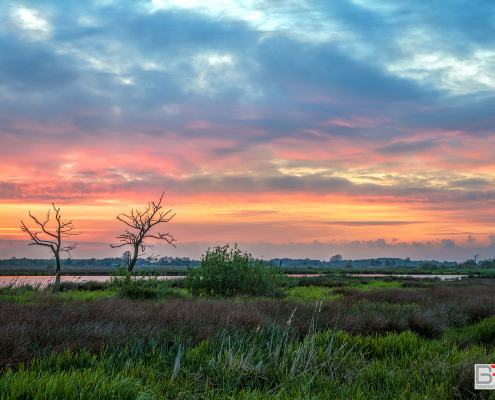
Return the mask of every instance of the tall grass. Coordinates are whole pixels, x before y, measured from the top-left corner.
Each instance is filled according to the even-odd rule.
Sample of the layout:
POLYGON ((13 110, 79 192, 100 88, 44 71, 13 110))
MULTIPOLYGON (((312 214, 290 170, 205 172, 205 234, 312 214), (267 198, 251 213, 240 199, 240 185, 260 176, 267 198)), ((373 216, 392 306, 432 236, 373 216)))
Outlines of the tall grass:
POLYGON ((241 300, 170 299, 166 301, 135 301, 116 297, 118 292, 73 290, 54 296, 37 288, 11 287, 0 293, 0 399, 114 399, 231 399, 305 399, 309 398, 374 399, 447 399, 490 398, 494 394, 473 390, 474 363, 495 363, 495 304, 492 282, 480 280, 438 283, 424 287, 359 290, 360 280, 355 287, 317 288, 297 288, 309 298, 311 291, 329 290, 340 297, 313 303, 308 301, 255 299, 241 300))
MULTIPOLYGON (((292 319, 292 327, 298 338, 305 335, 314 313, 314 304, 289 300, 280 301, 259 299, 248 301, 222 300, 174 299, 162 302, 144 301, 140 302, 102 296, 107 292, 65 292, 57 297, 41 292, 12 296, 4 296, 0 302, 0 369, 28 361, 37 355, 52 350, 59 351, 85 348, 93 352, 120 341, 124 343, 137 334, 154 334, 165 331, 171 336, 178 335, 192 338, 195 343, 205 339, 211 339, 219 329, 248 329, 265 328, 270 325, 283 326, 293 311, 297 309, 292 319), (5 297, 19 301, 3 301, 5 297)), ((331 329, 336 326, 348 333, 370 335, 377 333, 413 331, 427 338, 435 338, 454 328, 465 327, 489 317, 495 316, 495 301, 491 285, 439 287, 412 290, 404 289, 375 290, 367 292, 344 288, 340 290, 341 298, 322 302, 318 320, 319 330, 331 329)))
MULTIPOLYGON (((473 390, 473 363, 486 363, 495 358, 495 352, 482 347, 460 349, 445 338, 440 340, 427 340, 412 332, 392 333, 381 336, 360 336, 333 329, 319 332, 311 326, 304 337, 298 338, 289 327, 268 326, 257 330, 231 329, 218 331, 214 337, 195 344, 190 340, 159 335, 136 338, 125 345, 107 346, 95 354, 84 349, 60 353, 54 352, 21 366, 15 371, 8 369, 0 379, 0 399, 56 399, 67 398, 90 399, 161 399, 194 398, 223 399, 231 398, 252 399, 274 398, 293 399, 313 398, 368 399, 426 398, 437 399, 474 398, 477 394, 473 390)), ((478 392, 479 397, 488 396, 478 392)))

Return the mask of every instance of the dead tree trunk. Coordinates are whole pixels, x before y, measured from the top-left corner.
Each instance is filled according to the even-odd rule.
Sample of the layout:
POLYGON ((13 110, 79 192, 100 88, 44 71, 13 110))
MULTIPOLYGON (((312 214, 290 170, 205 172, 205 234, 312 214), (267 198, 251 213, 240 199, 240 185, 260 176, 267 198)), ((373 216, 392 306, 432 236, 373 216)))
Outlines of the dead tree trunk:
POLYGON ((61 267, 60 256, 59 251, 56 251, 55 254, 56 264, 55 279, 54 286, 52 292, 53 293, 55 294, 58 293, 59 288, 60 284, 60 279, 61 267))
POLYGON ((60 285, 60 273, 61 269, 60 252, 67 252, 70 256, 70 251, 76 248, 77 244, 75 242, 73 245, 62 247, 62 238, 79 234, 77 233, 73 233, 74 228, 72 222, 65 223, 61 221, 60 208, 56 208, 54 204, 52 203, 53 208, 55 212, 56 227, 54 231, 49 231, 47 225, 50 219, 50 210, 48 210, 46 222, 41 222, 29 212, 29 215, 33 220, 42 230, 37 232, 29 229, 22 220, 21 223, 21 230, 29 235, 33 242, 28 245, 38 245, 47 247, 51 250, 56 261, 55 282, 53 288, 53 293, 57 293, 60 285), (44 234, 46 238, 39 236, 44 234))
POLYGON ((128 265, 128 271, 132 271, 138 259, 139 255, 139 249, 140 243, 136 243, 134 246, 133 256, 128 265))

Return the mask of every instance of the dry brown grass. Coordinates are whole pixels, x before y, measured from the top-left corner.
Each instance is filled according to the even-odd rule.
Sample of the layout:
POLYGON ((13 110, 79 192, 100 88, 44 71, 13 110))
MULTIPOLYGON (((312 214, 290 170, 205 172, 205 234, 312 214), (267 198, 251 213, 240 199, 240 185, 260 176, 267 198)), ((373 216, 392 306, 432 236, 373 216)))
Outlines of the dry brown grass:
POLYGON ((159 303, 108 298, 90 301, 70 301, 42 293, 33 296, 34 304, 20 304, 0 302, 0 367, 13 366, 49 351, 82 348, 95 351, 118 342, 125 343, 135 336, 153 334, 166 331, 171 338, 177 334, 199 340, 211 337, 220 329, 230 327, 251 329, 262 328, 270 324, 286 325, 290 315, 295 310, 291 325, 295 333, 302 336, 309 330, 312 318, 317 319, 318 329, 326 329, 336 327, 355 334, 367 334, 411 330, 427 337, 436 337, 451 327, 464 326, 495 314, 495 301, 492 283, 479 286, 438 287, 416 290, 398 289, 364 292, 351 289, 339 289, 344 297, 337 300, 323 302, 319 313, 315 304, 304 304, 293 301, 253 300, 242 302, 231 300, 207 300, 175 299, 159 303))

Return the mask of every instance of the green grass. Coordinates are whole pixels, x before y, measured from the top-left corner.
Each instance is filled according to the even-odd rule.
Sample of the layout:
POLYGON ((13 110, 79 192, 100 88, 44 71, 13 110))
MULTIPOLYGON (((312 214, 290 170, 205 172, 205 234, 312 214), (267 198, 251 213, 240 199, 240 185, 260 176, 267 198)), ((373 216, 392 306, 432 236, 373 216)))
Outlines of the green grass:
MULTIPOLYGON (((107 348, 97 354, 91 354, 83 349, 76 352, 54 353, 32 361, 27 367, 21 366, 17 371, 7 370, 0 379, 0 399, 62 399, 66 398, 89 399, 173 399, 184 398, 229 399, 260 399, 269 398, 292 399, 376 399, 447 399, 472 397, 473 363, 493 362, 495 355, 494 349, 477 346, 462 349, 453 344, 446 336, 437 340, 426 340, 411 332, 363 337, 336 330, 316 331, 313 326, 303 338, 294 337, 289 328, 268 327, 262 330, 220 330, 214 339, 203 341, 195 345, 177 338, 172 342, 163 336, 135 338, 129 345, 107 348)), ((483 323, 472 327, 473 331, 482 329, 483 323)), ((493 398, 493 394, 486 392, 486 398, 493 398)))
POLYGON ((347 287, 351 287, 363 291, 380 290, 398 288, 402 287, 401 286, 401 282, 397 281, 387 281, 377 280, 373 280, 368 283, 364 284, 363 284, 358 281, 353 284, 351 284, 347 287))
MULTIPOLYGON (((20 291, 9 294, 0 294, 0 302, 28 305, 31 304, 36 304, 42 301, 43 296, 50 296, 49 291, 20 291)), ((107 291, 95 291, 91 292, 87 291, 71 291, 59 293, 58 298, 63 300, 70 301, 72 300, 77 301, 90 301, 107 298, 113 298, 117 296, 116 291, 105 290, 107 291)))
POLYGON ((461 346, 466 347, 472 345, 477 345, 489 347, 495 345, 495 316, 484 320, 477 324, 463 327, 446 332, 445 337, 461 346))
POLYGON ((288 297, 289 300, 293 300, 305 302, 312 302, 317 301, 330 300, 342 297, 342 295, 333 293, 334 288, 320 287, 308 286, 310 287, 295 287, 290 289, 288 297))
POLYGON ((85 301, 90 301, 100 299, 109 298, 113 298, 117 296, 117 292, 108 290, 102 291, 104 290, 94 291, 93 292, 87 291, 70 291, 57 294, 62 299, 68 300, 85 301))
MULTIPOLYGON (((309 302, 331 300, 341 298, 341 294, 333 293, 340 288, 335 288, 320 286, 309 286, 303 287, 299 286, 290 289, 287 299, 296 301, 309 302)), ((346 287, 351 287, 358 290, 365 291, 389 289, 396 288, 400 288, 401 282, 391 281, 393 282, 386 282, 378 280, 374 280, 364 284, 360 283, 360 281, 352 281, 346 282, 346 287)))
POLYGON ((41 293, 39 292, 22 292, 20 293, 10 294, 6 294, 0 293, 0 302, 26 305, 31 304, 35 304, 40 301, 41 293))

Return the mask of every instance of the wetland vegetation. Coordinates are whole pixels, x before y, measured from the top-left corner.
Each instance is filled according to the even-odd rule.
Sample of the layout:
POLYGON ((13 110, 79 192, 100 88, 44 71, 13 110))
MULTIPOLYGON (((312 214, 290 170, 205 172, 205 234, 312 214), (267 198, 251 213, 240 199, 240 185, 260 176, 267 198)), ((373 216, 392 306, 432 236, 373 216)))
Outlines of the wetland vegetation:
POLYGON ((255 399, 268 398, 291 399, 329 399, 417 398, 448 399, 489 398, 491 391, 474 391, 474 364, 495 362, 495 282, 491 279, 466 279, 450 281, 401 277, 362 277, 327 275, 281 282, 283 295, 270 296, 235 294, 228 296, 215 293, 195 295, 183 278, 167 280, 136 278, 122 270, 109 282, 61 283, 59 295, 52 295, 51 290, 13 283, 0 289, 0 399, 52 399, 63 398, 96 399, 255 399))

